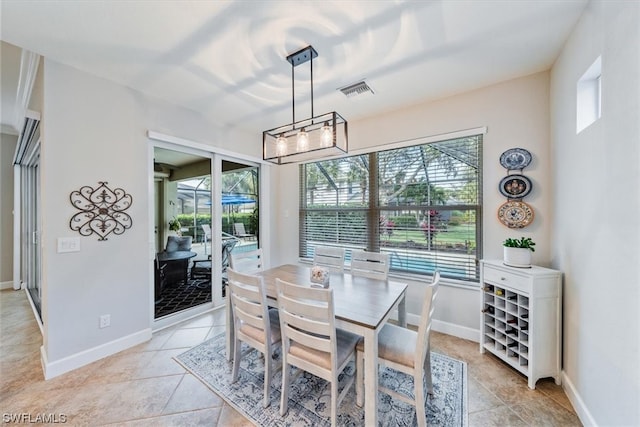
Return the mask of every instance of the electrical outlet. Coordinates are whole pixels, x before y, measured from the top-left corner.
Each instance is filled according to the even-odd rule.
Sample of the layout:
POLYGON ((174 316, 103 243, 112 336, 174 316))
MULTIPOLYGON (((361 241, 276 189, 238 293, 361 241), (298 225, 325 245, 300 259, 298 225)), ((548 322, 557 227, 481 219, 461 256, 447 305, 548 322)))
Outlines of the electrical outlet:
POLYGON ((110 325, 110 315, 108 314, 104 314, 106 315, 101 315, 99 319, 99 327, 102 328, 109 327, 110 325))

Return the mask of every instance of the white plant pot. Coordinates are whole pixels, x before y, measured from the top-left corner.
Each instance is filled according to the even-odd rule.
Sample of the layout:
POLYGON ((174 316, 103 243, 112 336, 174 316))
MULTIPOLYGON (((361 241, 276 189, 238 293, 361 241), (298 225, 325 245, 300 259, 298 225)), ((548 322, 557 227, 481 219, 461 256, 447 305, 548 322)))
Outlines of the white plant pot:
POLYGON ((505 245, 504 250, 503 261, 505 265, 514 267, 527 268, 531 267, 531 255, 532 251, 527 248, 522 248, 506 247, 505 245))

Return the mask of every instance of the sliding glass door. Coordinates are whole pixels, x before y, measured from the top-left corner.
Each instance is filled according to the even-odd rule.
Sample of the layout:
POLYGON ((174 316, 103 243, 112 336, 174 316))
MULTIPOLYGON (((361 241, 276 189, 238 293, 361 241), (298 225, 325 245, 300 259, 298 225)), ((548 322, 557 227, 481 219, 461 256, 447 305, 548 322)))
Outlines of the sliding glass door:
POLYGON ((20 277, 21 286, 26 288, 41 321, 42 321, 41 254, 40 229, 41 231, 40 208, 40 135, 37 121, 30 121, 32 132, 27 133, 31 136, 22 140, 16 152, 16 156, 14 160, 16 171, 16 190, 19 195, 19 207, 18 205, 20 227, 19 236, 20 253, 19 257, 20 277))

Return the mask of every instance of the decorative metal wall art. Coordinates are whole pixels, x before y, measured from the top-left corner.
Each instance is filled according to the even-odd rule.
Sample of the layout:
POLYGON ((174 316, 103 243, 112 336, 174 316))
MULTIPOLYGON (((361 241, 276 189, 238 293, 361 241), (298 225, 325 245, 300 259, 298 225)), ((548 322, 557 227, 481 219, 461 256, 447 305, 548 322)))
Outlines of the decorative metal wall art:
POLYGON ((94 233, 99 236, 98 241, 106 241, 109 234, 121 235, 132 226, 132 218, 125 212, 132 204, 132 196, 119 187, 113 190, 107 186, 108 182, 99 182, 99 186, 95 189, 89 186, 84 186, 70 194, 71 204, 80 211, 71 217, 70 228, 84 236, 89 236, 94 233))

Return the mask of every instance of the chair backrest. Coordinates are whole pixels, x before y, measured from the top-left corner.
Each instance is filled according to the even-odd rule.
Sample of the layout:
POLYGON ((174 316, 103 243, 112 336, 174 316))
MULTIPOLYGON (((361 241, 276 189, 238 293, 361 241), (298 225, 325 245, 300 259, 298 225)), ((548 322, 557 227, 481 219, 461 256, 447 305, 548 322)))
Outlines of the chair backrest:
POLYGON ((296 366, 322 377, 326 377, 327 373, 337 370, 337 351, 336 330, 334 322, 334 310, 333 289, 311 288, 276 279, 277 295, 283 351, 291 357, 295 358, 296 366), (292 346, 303 350, 301 351, 289 351, 292 346))
POLYGON ((210 239, 211 239, 211 228, 209 224, 202 224, 201 226, 203 230, 205 238, 210 239))
POLYGON ((315 246, 313 265, 323 267, 332 272, 338 272, 342 273, 344 270, 344 266, 345 252, 344 248, 324 246, 315 246))
POLYGON ((233 270, 249 274, 258 272, 264 270, 263 257, 263 252, 261 248, 255 250, 244 252, 232 252, 230 255, 230 266, 233 270))
POLYGON ((424 298, 418 330, 418 336, 415 353, 416 358, 415 360, 416 366, 419 363, 423 363, 428 353, 429 347, 429 338, 432 322, 432 318, 435 306, 435 301, 438 291, 440 279, 440 273, 437 269, 434 273, 432 283, 426 288, 424 298))
POLYGON ((390 259, 388 253, 383 253, 369 252, 358 250, 353 250, 351 257, 351 274, 355 276, 361 276, 376 279, 385 280, 387 279, 390 266, 390 259))
POLYGON ((234 318, 234 327, 236 336, 241 340, 250 342, 258 346, 271 343, 271 331, 265 287, 262 277, 240 273, 231 269, 227 269, 228 281, 231 306, 234 318))
POLYGON ((185 251, 190 251, 192 247, 192 236, 177 236, 171 235, 167 237, 167 243, 165 249, 166 252, 185 251))
POLYGON ((247 236, 248 234, 245 229, 244 223, 234 223, 234 231, 235 235, 240 236, 247 236))

